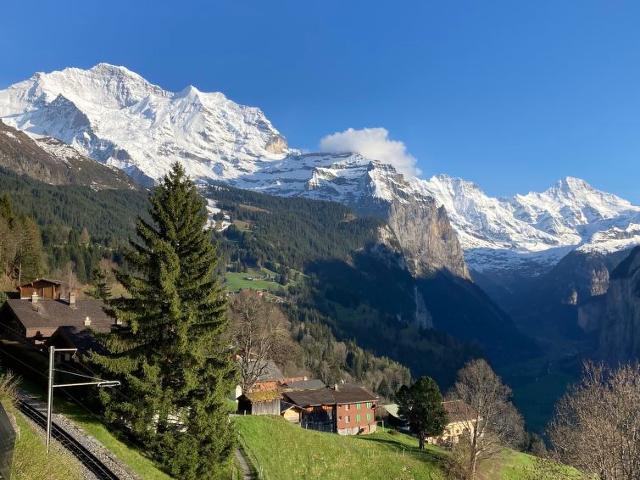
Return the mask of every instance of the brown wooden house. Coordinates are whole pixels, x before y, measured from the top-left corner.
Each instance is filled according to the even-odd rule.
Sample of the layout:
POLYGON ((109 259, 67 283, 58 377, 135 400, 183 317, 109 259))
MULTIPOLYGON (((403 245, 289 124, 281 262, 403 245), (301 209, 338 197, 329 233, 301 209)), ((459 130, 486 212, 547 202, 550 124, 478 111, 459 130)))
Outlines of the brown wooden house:
POLYGON ((63 282, 56 280, 43 278, 39 278, 19 286, 17 289, 19 293, 19 298, 24 300, 31 299, 35 293, 40 299, 59 300, 63 294, 63 290, 67 290, 63 282))
POLYGON ((86 331, 103 332, 109 332, 116 322, 105 312, 104 305, 101 301, 93 299, 85 299, 77 300, 74 292, 69 292, 66 298, 60 298, 60 288, 63 283, 40 279, 25 285, 20 286, 21 299, 8 299, 0 314, 0 332, 7 338, 25 339, 39 345, 44 343, 63 327, 73 327, 76 332, 86 331))
POLYGON ((376 431, 375 411, 378 397, 365 388, 359 385, 341 384, 331 388, 284 392, 281 408, 281 415, 291 422, 298 423, 304 428, 337 433, 341 435, 352 435, 372 433, 376 431))

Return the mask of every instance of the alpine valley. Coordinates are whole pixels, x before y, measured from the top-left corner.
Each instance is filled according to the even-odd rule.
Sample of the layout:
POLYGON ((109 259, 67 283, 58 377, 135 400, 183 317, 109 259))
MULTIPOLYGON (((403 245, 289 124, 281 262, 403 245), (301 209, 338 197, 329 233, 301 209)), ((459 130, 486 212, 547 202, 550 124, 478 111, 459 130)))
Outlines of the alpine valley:
MULTIPOLYGON (((208 199, 211 219, 230 265, 264 268, 304 280, 306 288, 291 287, 287 296, 292 316, 302 323, 312 321, 327 325, 339 340, 353 340, 363 348, 406 364, 414 375, 430 373, 446 386, 459 365, 472 356, 487 355, 520 394, 550 380, 539 406, 520 406, 534 428, 542 424, 556 395, 572 377, 579 359, 597 355, 622 341, 627 327, 614 328, 617 293, 607 296, 611 274, 640 241, 640 207, 576 178, 564 178, 543 192, 493 199, 471 182, 441 174, 427 179, 402 175, 390 165, 355 152, 309 153, 291 147, 259 108, 238 105, 219 92, 205 93, 190 85, 178 93, 166 91, 125 68, 102 63, 88 70, 70 68, 50 73, 39 73, 0 92, 0 167, 52 186, 76 185, 102 191, 106 189, 138 190, 159 180, 173 162, 180 161, 208 199)), ((620 268, 614 279, 634 275, 620 268)))

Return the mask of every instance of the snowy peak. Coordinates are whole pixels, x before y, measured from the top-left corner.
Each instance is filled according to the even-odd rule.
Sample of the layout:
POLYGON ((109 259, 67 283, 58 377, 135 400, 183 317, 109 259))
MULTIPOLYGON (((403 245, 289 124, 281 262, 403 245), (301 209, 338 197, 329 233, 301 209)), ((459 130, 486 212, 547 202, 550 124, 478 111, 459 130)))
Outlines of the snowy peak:
POLYGON ((534 192, 505 199, 488 196, 477 184, 440 174, 427 180, 404 176, 383 162, 354 153, 302 153, 289 147, 286 141, 260 109, 235 103, 220 92, 204 92, 191 85, 177 92, 165 90, 124 67, 101 63, 89 69, 69 68, 49 73, 39 73, 0 92, 0 120, 35 137, 53 137, 99 162, 121 169, 140 182, 152 183, 162 177, 176 160, 181 162, 191 177, 202 182, 223 181, 239 187, 285 196, 297 196, 341 202, 369 213, 384 211, 389 205, 428 204, 435 198, 439 206, 444 206, 471 266, 476 269, 512 268, 514 264, 549 264, 576 247, 608 250, 640 241, 640 208, 614 195, 597 190, 581 179, 568 176, 541 193, 534 192))
POLYGON ((640 208, 615 195, 597 190, 582 179, 568 177, 559 181, 542 193, 533 192, 508 199, 501 199, 489 196, 473 183, 441 174, 428 180, 416 180, 417 187, 434 196, 440 205, 444 205, 458 234, 471 267, 482 271, 494 269, 512 268, 515 264, 552 264, 571 249, 578 247, 583 251, 615 251, 640 242, 640 233, 635 226, 640 215, 640 208))
POLYGON ((119 167, 136 178, 150 181, 159 179, 174 161, 181 161, 193 178, 228 179, 256 171, 256 161, 281 160, 289 151, 286 142, 260 109, 237 104, 218 92, 206 93, 191 85, 176 93, 165 90, 124 67, 101 63, 89 69, 69 68, 49 73, 39 73, 0 92, 0 117, 8 124, 35 135, 55 137, 103 163, 119 167))

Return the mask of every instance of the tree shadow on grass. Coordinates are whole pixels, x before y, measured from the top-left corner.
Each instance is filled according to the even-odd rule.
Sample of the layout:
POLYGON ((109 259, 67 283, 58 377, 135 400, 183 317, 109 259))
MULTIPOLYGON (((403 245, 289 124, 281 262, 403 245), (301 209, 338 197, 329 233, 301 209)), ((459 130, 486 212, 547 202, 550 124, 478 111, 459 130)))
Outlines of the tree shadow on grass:
POLYGON ((387 449, 396 453, 403 453, 420 460, 424 460, 442 466, 446 463, 446 458, 444 454, 438 453, 428 450, 421 451, 417 446, 413 447, 396 440, 367 436, 359 436, 355 438, 362 441, 373 442, 382 445, 387 449))

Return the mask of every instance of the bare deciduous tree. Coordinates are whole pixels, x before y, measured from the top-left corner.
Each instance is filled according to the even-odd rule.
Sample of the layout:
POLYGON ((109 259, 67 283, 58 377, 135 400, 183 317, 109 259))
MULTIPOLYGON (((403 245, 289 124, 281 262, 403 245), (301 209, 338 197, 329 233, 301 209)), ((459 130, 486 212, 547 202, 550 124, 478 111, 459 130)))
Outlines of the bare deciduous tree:
POLYGON ((588 363, 584 365, 582 381, 570 388, 556 406, 555 416, 549 426, 548 432, 553 448, 552 452, 558 460, 574 466, 594 478, 602 480, 637 480, 640 473, 640 364, 625 365, 615 369, 609 369, 601 365, 588 363))
POLYGON ((277 305, 262 298, 258 293, 245 289, 231 299, 230 305, 231 335, 239 359, 240 385, 243 391, 249 391, 266 372, 270 360, 279 365, 286 364, 288 355, 295 354, 298 348, 291 339, 288 320, 277 305))
POLYGON ((485 360, 480 359, 468 362, 458 373, 456 382, 449 397, 461 401, 467 412, 461 412, 466 433, 455 448, 453 456, 463 479, 472 480, 476 478, 479 462, 497 456, 507 446, 519 443, 524 438, 524 429, 522 417, 511 402, 511 391, 494 372, 485 360))

